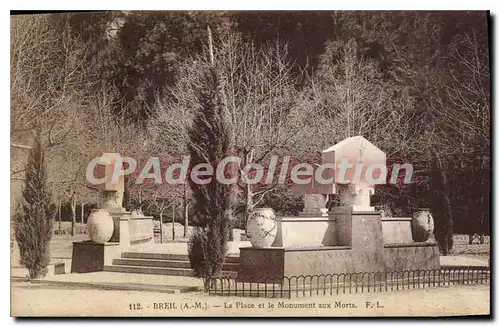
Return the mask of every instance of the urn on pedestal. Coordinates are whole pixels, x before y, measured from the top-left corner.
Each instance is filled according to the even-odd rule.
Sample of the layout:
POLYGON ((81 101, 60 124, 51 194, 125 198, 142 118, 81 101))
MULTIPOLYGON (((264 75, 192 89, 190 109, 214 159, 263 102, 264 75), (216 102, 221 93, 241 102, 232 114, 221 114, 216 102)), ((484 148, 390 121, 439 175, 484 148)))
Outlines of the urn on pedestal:
POLYGON ((251 245, 255 248, 266 248, 270 247, 275 240, 278 228, 277 227, 276 217, 273 209, 269 208, 255 208, 249 215, 247 222, 247 234, 250 238, 251 245))
POLYGON ((87 224, 87 230, 91 240, 96 243, 104 243, 108 242, 111 238, 113 234, 114 228, 113 219, 107 210, 103 209, 94 209, 89 218, 87 224))
POLYGON ((413 213, 411 223, 412 235, 414 242, 424 242, 428 240, 432 234, 434 230, 434 223, 433 218, 428 208, 419 208, 413 213))

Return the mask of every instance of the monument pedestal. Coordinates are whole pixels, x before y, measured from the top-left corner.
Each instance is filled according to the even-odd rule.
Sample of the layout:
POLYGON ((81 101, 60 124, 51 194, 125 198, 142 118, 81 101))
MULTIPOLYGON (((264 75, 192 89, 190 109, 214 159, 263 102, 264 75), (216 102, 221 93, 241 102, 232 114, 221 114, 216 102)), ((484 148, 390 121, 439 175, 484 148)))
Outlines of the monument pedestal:
POLYGON ((112 265, 112 260, 119 257, 121 253, 138 244, 153 243, 154 239, 152 217, 135 215, 125 211, 120 212, 110 212, 113 218, 114 226, 113 234, 109 242, 103 243, 98 243, 90 241, 76 242, 73 243, 72 265, 71 272, 76 272, 80 273, 87 272, 102 271, 104 266, 108 265, 112 265))
MULTIPOLYGON (((114 181, 115 165, 122 169, 122 162, 120 154, 116 153, 104 153, 101 158, 104 163, 99 162, 97 171, 100 178, 105 180, 101 200, 100 211, 105 211, 105 215, 101 216, 107 219, 111 216, 113 223, 113 230, 112 234, 106 233, 106 237, 96 233, 99 237, 90 235, 93 241, 73 242, 72 264, 71 271, 80 273, 98 271, 102 271, 104 266, 111 265, 114 258, 120 257, 121 252, 128 250, 132 245, 154 242, 153 225, 153 217, 147 217, 136 211, 130 212, 126 211, 122 206, 124 189, 124 174, 119 174, 117 181, 114 181), (97 243, 102 241, 106 243, 97 243)), ((96 231, 103 230, 108 231, 106 224, 104 229, 98 216, 93 216, 96 218, 92 231, 96 231)))
POLYGON ((387 177, 386 157, 385 153, 362 136, 354 136, 346 139, 323 151, 321 162, 337 168, 314 172, 327 173, 322 174, 323 178, 330 179, 332 184, 321 184, 312 179, 308 184, 296 184, 293 189, 296 193, 304 195, 304 211, 297 217, 278 218, 278 233, 271 248, 240 248, 240 266, 238 278, 245 281, 262 281, 279 278, 350 273, 361 273, 440 269, 438 246, 434 242, 421 243, 413 241, 411 230, 411 218, 382 218, 380 212, 375 210, 370 201, 375 189, 375 185, 386 183, 387 177), (327 212, 328 200, 331 194, 337 194, 343 207, 335 208, 334 212, 327 212))
POLYGON ((278 222, 278 232, 277 239, 272 247, 259 249, 250 247, 240 248, 240 263, 238 275, 238 279, 245 281, 270 280, 283 277, 348 273, 395 271, 427 269, 439 269, 439 252, 435 243, 395 243, 385 244, 380 212, 371 211, 363 212, 345 212, 330 213, 328 217, 304 218, 281 218, 278 222))
POLYGON ((73 242, 73 247, 71 267, 71 273, 85 273, 90 272, 103 271, 105 265, 112 265, 112 260, 120 255, 120 244, 115 242, 97 243, 90 241, 84 241, 80 242, 73 242))

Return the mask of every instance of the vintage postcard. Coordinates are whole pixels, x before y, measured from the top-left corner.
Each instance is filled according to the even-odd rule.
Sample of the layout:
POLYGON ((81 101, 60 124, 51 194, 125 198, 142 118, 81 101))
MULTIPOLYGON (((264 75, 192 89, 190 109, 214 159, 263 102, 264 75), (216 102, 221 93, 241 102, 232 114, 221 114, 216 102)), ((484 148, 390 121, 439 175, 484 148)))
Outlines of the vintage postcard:
POLYGON ((325 316, 329 317, 390 316, 490 316, 491 125, 489 11, 104 11, 10 15, 11 110, 10 171, 11 193, 11 315, 17 317, 48 316, 96 317, 107 316, 189 317, 196 316, 325 316))

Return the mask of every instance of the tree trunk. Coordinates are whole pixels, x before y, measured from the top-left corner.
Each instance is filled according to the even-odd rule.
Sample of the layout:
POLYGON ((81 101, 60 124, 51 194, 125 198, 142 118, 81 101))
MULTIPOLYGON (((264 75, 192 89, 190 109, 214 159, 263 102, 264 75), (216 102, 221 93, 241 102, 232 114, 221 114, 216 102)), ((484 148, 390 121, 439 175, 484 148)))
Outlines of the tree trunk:
POLYGON ((139 207, 142 207, 142 187, 139 188, 138 197, 139 207))
POLYGON ((85 203, 82 202, 81 207, 81 223, 83 226, 84 222, 84 209, 85 203))
POLYGON ((62 208, 62 199, 59 199, 58 210, 58 230, 59 236, 61 233, 61 224, 62 208))
POLYGON ((189 205, 187 202, 184 206, 184 234, 184 238, 187 238, 188 236, 188 230, 189 224, 188 226, 189 220, 189 205))
POLYGON ((214 59, 213 48, 212 35, 210 27, 207 25, 208 43, 209 47, 209 51, 210 61, 211 65, 214 65, 214 59))
POLYGON ((449 196, 449 187, 445 170, 443 167, 441 159, 436 150, 432 151, 434 171, 432 176, 435 180, 433 187, 436 188, 440 196, 439 201, 441 202, 438 207, 441 207, 442 223, 442 240, 441 245, 443 253, 446 256, 452 248, 453 244, 453 217, 450 197, 449 196))
MULTIPOLYGON (((246 221, 248 218, 249 213, 252 211, 254 206, 253 199, 254 194, 253 193, 251 184, 245 184, 244 186, 243 193, 245 200, 245 230, 246 232, 246 221)), ((251 150, 245 154, 245 162, 244 166, 245 166, 253 162, 254 156, 254 149, 251 150)))
POLYGON ((130 188, 129 184, 130 180, 128 175, 125 175, 124 178, 124 185, 122 205, 124 209, 125 208, 130 209, 130 188))
POLYGON ((163 210, 164 209, 160 210, 160 222, 159 226, 160 228, 160 244, 163 243, 163 210))
POLYGON ((481 194, 479 202, 479 213, 480 215, 478 225, 478 229, 480 237, 480 244, 484 244, 484 237, 485 229, 484 222, 486 217, 486 213, 487 207, 486 209, 484 204, 485 196, 485 187, 486 181, 484 177, 485 165, 485 158, 484 154, 481 154, 480 159, 479 169, 480 183, 480 190, 481 194))
POLYGON ((76 209, 77 199, 76 194, 74 194, 72 195, 71 206, 72 217, 71 226, 71 236, 75 236, 76 232, 76 209))
POLYGON ((447 245, 448 245, 447 249, 448 253, 452 249, 453 245, 453 216, 451 204, 451 200, 449 196, 449 190, 447 178, 446 173, 443 168, 441 171, 441 177, 443 184, 443 191, 444 207, 446 215, 445 214, 446 219, 447 235, 447 245))
POLYGON ((187 192, 186 185, 184 185, 183 200, 183 206, 184 224, 184 233, 183 237, 186 238, 187 238, 188 230, 188 214, 189 210, 188 206, 189 206, 187 199, 187 192))
POLYGON ((251 184, 246 184, 244 191, 245 200, 246 204, 246 213, 249 214, 253 209, 253 194, 251 186, 251 184))
POLYGON ((175 206, 176 205, 172 204, 172 241, 175 241, 175 206))

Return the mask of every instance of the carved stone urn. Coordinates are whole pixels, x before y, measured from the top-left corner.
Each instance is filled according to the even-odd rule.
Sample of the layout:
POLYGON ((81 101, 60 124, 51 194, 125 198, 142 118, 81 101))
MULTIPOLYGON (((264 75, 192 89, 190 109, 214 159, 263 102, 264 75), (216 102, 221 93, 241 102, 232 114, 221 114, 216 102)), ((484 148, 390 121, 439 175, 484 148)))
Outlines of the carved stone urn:
POLYGON ((414 242, 423 242, 428 241, 434 230, 434 223, 433 218, 428 208, 419 208, 413 213, 411 223, 412 235, 414 242))
POLYGON ((108 210, 108 212, 125 211, 122 207, 123 195, 121 192, 114 190, 104 190, 102 193, 101 199, 101 203, 100 207, 108 210))
POLYGON ((113 218, 106 209, 96 209, 92 211, 87 222, 87 231, 90 237, 91 241, 98 243, 104 243, 108 242, 111 238, 113 234, 114 229, 113 218))
POLYGON ((255 208, 249 215, 247 222, 247 234, 250 238, 250 242, 254 248, 266 248, 270 247, 275 240, 278 228, 275 214, 272 208, 255 208))

